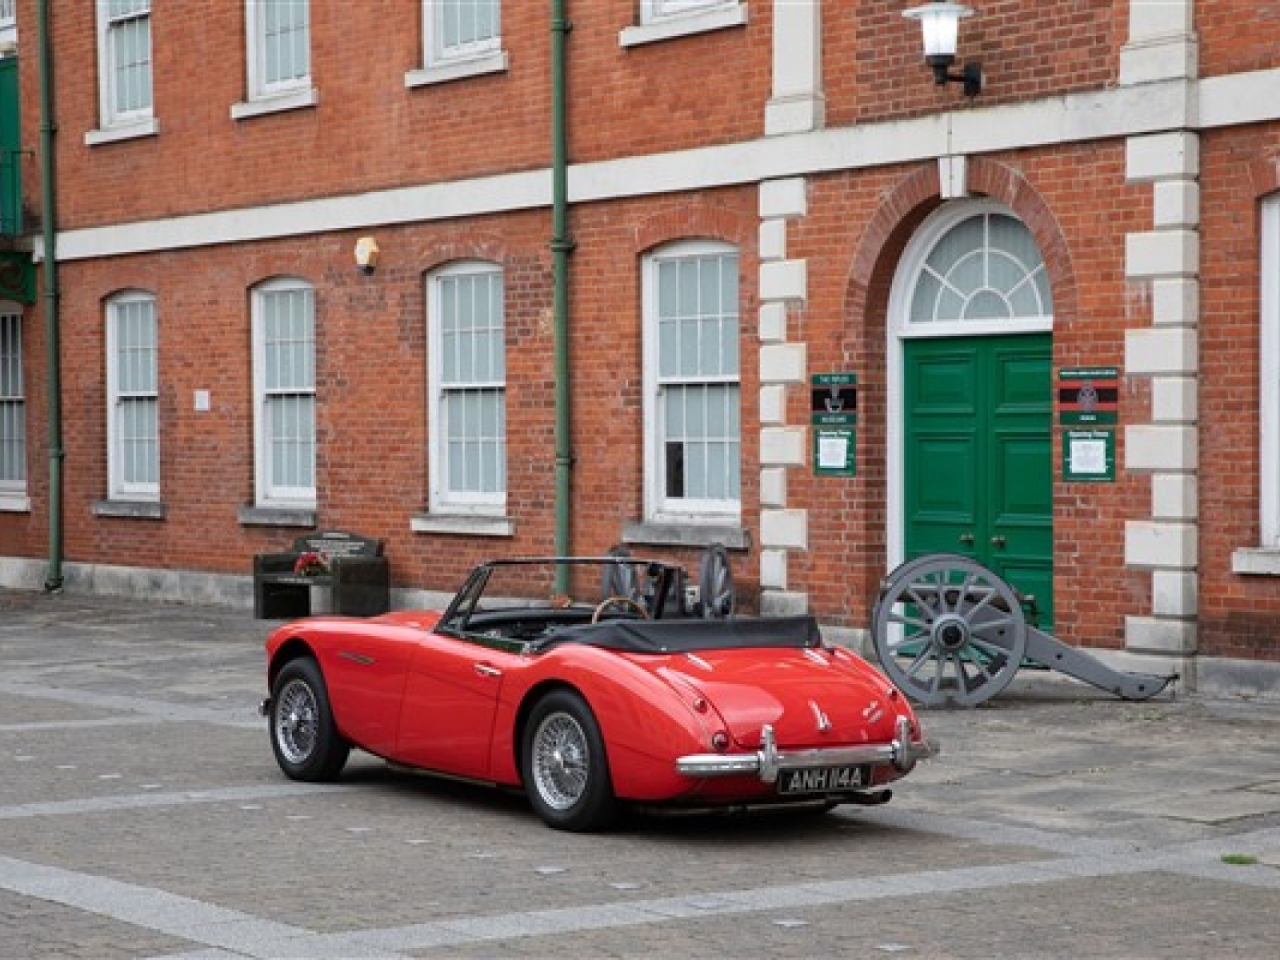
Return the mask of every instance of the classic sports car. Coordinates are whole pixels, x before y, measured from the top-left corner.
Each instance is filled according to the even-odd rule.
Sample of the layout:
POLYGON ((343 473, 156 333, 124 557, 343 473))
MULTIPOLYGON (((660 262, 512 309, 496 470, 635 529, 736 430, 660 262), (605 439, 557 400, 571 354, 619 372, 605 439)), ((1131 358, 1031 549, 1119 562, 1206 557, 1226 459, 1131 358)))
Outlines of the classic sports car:
POLYGON ((444 611, 404 611, 366 618, 316 616, 281 625, 267 640, 269 698, 262 705, 276 759, 287 776, 310 782, 336 779, 354 746, 403 767, 524 790, 535 812, 551 827, 582 832, 606 827, 621 804, 709 807, 797 804, 885 803, 889 785, 934 752, 905 697, 880 673, 851 651, 824 643, 815 620, 807 616, 768 618, 734 616, 727 560, 713 553, 697 602, 680 566, 626 557, 497 560, 479 565, 444 611))

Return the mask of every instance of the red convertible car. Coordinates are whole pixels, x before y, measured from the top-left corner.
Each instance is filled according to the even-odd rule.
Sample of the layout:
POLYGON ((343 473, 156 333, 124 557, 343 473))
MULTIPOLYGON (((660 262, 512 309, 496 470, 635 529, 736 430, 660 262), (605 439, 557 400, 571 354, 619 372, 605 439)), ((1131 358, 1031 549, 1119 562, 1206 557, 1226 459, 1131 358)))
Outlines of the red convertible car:
POLYGON ((735 617, 727 562, 712 563, 696 600, 680 566, 610 555, 603 558, 492 561, 478 566, 444 611, 398 611, 370 618, 316 616, 281 625, 267 640, 269 698, 262 704, 276 760, 290 778, 319 782, 338 778, 353 746, 405 767, 523 790, 538 815, 552 827, 582 832, 604 828, 623 804, 703 808, 784 804, 876 804, 889 800, 888 786, 934 752, 905 697, 877 670, 849 650, 824 643, 813 617, 735 617))

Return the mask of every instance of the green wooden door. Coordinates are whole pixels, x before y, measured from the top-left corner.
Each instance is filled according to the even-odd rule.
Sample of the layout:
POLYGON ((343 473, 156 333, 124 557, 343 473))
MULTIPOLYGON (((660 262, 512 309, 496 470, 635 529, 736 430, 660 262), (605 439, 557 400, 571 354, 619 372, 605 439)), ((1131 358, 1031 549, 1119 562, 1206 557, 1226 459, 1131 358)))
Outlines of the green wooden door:
POLYGON ((904 347, 904 511, 905 559, 933 552, 960 553, 988 566, 1023 594, 1034 595, 1040 628, 1049 630, 1053 623, 1052 570, 1051 339, 1047 334, 906 341, 904 347))

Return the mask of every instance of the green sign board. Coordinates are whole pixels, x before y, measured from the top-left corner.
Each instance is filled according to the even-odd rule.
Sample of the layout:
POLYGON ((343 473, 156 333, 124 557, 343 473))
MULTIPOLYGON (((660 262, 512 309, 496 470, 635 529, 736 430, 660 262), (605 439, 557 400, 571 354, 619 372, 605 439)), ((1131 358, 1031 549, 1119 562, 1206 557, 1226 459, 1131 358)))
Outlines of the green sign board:
POLYGON ((1063 480, 1073 482, 1115 482, 1115 433, 1113 429, 1068 429, 1063 432, 1063 480))
POLYGON ((814 374, 811 379, 811 419, 813 438, 813 459, 815 476, 855 476, 856 470, 857 377, 851 373, 814 374))
POLYGON ((1117 422, 1119 394, 1119 382, 1118 369, 1114 367, 1078 367, 1060 369, 1059 374, 1058 403, 1060 424, 1069 425, 1113 424, 1117 422))

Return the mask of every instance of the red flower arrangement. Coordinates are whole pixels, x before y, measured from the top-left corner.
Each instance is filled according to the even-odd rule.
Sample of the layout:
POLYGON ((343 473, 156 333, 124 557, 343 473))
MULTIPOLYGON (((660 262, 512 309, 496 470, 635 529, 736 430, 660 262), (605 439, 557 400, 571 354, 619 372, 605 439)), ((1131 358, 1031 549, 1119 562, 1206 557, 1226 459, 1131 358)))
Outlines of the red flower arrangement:
POLYGON ((310 551, 299 554, 294 566, 294 574, 304 576, 323 576, 330 572, 329 560, 326 554, 319 552, 310 551))

